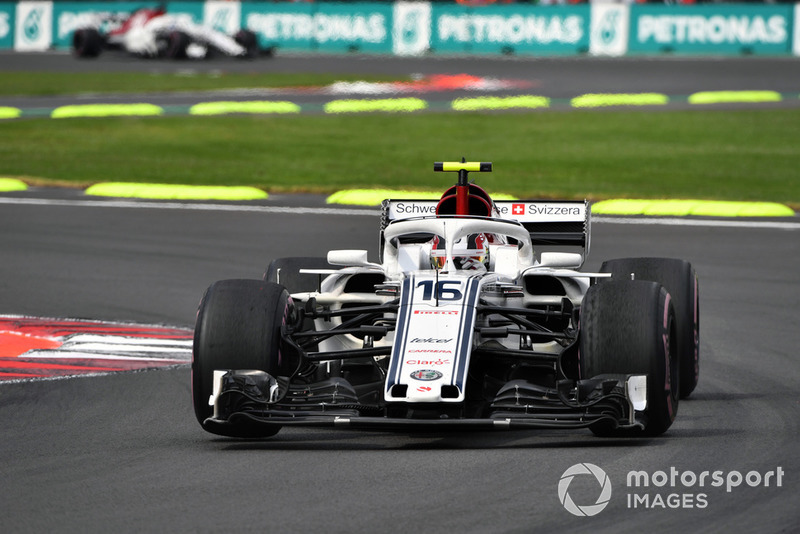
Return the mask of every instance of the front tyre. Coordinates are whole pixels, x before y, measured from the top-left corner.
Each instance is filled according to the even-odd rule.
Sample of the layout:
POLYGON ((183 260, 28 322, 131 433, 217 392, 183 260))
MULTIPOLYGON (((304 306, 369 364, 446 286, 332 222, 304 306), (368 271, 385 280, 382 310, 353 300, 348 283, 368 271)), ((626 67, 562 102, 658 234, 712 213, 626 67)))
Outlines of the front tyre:
POLYGON ((73 52, 76 57, 81 58, 95 58, 101 53, 103 45, 103 38, 99 32, 93 28, 81 28, 74 31, 72 41, 73 52))
MULTIPOLYGON (((580 318, 580 377, 587 378, 610 374, 618 375, 647 374, 647 393, 646 424, 643 434, 650 436, 660 435, 670 427, 677 413, 679 396, 678 389, 678 362, 674 340, 676 328, 675 315, 671 297, 661 285, 652 281, 607 281, 590 287, 583 300, 580 318)), ((606 436, 642 435, 612 428, 602 424, 591 428, 595 434, 606 436)))
POLYGON ((192 393, 194 409, 198 422, 209 432, 234 437, 266 437, 276 434, 281 427, 257 427, 209 425, 205 421, 213 415, 213 407, 208 404, 213 391, 213 370, 239 370, 252 369, 264 371, 274 376, 290 374, 293 370, 292 363, 285 358, 280 349, 280 330, 291 312, 291 302, 288 294, 283 286, 273 283, 255 280, 223 280, 212 284, 205 293, 199 306, 194 335, 192 367, 192 393))
POLYGON ((676 340, 680 378, 680 398, 686 398, 691 394, 697 385, 699 377, 699 288, 697 275, 691 264, 685 260, 666 258, 626 258, 607 261, 602 264, 600 271, 612 274, 612 280, 630 279, 632 274, 635 280, 647 280, 657 282, 664 286, 672 298, 675 311, 676 329, 676 340))

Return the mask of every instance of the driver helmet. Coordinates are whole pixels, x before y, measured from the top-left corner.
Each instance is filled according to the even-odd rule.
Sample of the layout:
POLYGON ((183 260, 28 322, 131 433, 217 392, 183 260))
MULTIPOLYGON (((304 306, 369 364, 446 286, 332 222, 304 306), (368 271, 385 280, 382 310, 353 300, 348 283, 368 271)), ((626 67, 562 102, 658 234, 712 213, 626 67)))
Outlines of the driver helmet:
MULTIPOLYGON (((483 233, 472 234, 455 242, 453 246, 453 262, 458 270, 487 270, 489 263, 489 248, 490 236, 483 233)), ((435 235, 432 241, 431 262, 432 268, 439 270, 443 269, 446 263, 445 240, 435 235)))
MULTIPOLYGON (((496 207, 493 201, 487 192, 480 187, 474 184, 469 184, 468 208, 470 216, 491 217, 498 216, 496 207)), ((457 204, 456 195, 456 186, 452 186, 442 195, 436 206, 436 216, 449 215, 456 215, 456 208, 457 204)))

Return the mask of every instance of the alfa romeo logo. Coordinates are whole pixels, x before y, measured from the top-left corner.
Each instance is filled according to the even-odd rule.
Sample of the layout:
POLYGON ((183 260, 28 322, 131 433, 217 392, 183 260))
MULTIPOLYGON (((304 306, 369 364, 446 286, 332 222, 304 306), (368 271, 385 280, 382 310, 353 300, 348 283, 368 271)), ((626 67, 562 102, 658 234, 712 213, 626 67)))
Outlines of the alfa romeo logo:
POLYGON ((611 497, 612 489, 610 480, 606 473, 599 467, 590 463, 580 463, 572 466, 563 473, 558 485, 558 492, 559 500, 566 510, 576 516, 593 516, 601 512, 607 505, 611 497), (600 486, 600 493, 594 504, 586 505, 577 505, 570 496, 568 491, 570 484, 574 477, 588 475, 594 476, 600 486))
POLYGON ((418 370, 411 373, 411 378, 416 380, 423 381, 433 381, 439 379, 444 375, 440 372, 435 370, 418 370))

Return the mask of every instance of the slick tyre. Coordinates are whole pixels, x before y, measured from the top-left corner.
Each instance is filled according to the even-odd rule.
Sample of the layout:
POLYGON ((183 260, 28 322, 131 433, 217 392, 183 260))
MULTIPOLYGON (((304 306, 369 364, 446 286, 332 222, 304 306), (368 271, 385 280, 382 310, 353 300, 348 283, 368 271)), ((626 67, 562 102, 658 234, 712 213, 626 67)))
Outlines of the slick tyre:
POLYGON ((239 30, 234 36, 235 41, 246 50, 244 58, 251 59, 258 57, 260 53, 257 35, 253 32, 249 30, 239 30))
POLYGON ((201 301, 198 311, 194 335, 192 366, 192 392, 194 408, 197 419, 203 428, 213 433, 235 437, 264 437, 276 434, 280 427, 233 427, 205 424, 206 419, 213 415, 213 406, 209 406, 209 399, 213 391, 213 370, 238 370, 251 369, 264 371, 274 376, 290 374, 294 369, 293 364, 282 357, 280 342, 280 329, 291 313, 291 303, 284 287, 274 283, 255 280, 223 280, 215 283, 208 288, 201 301))
POLYGON ((103 39, 99 32, 93 28, 82 28, 74 31, 72 42, 74 55, 79 58, 94 58, 100 55, 103 45, 103 39))
POLYGON ((585 295, 580 313, 580 371, 582 379, 611 374, 618 375, 647 374, 647 393, 646 424, 643 432, 633 432, 614 429, 602 424, 591 428, 595 434, 605 436, 660 435, 670 427, 677 413, 679 396, 677 386, 677 356, 674 342, 676 326, 674 310, 670 295, 659 283, 647 281, 612 281, 592 286, 585 295))
POLYGON ((612 273, 612 280, 630 279, 632 272, 635 280, 645 280, 659 282, 670 293, 675 311, 676 327, 677 334, 675 342, 677 349, 679 368, 680 398, 687 398, 697 386, 699 375, 699 288, 697 275, 691 264, 685 260, 665 258, 627 258, 607 261, 601 265, 601 272, 612 273))
POLYGON ((166 58, 180 60, 187 59, 187 48, 191 43, 191 39, 188 34, 180 31, 173 31, 168 34, 166 42, 166 48, 164 52, 166 58))
POLYGON ((303 274, 299 273, 299 269, 330 269, 331 266, 324 257, 287 257, 273 260, 266 269, 264 276, 264 280, 280 284, 285 287, 289 293, 306 292, 315 291, 319 289, 320 281, 320 276, 315 274, 303 274))

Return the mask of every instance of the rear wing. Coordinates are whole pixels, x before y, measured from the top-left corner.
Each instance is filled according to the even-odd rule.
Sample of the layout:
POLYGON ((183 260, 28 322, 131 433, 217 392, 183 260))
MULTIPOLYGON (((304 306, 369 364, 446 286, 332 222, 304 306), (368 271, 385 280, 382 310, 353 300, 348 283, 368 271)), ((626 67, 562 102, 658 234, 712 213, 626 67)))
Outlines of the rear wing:
MULTIPOLYGON (((588 256, 590 244, 591 209, 588 201, 556 200, 506 200, 494 202, 497 212, 497 218, 519 222, 528 230, 534 247, 577 247, 583 250, 583 257, 588 256)), ((382 202, 381 225, 381 243, 384 230, 389 223, 398 220, 416 217, 435 217, 438 200, 415 200, 387 199, 382 202)))

